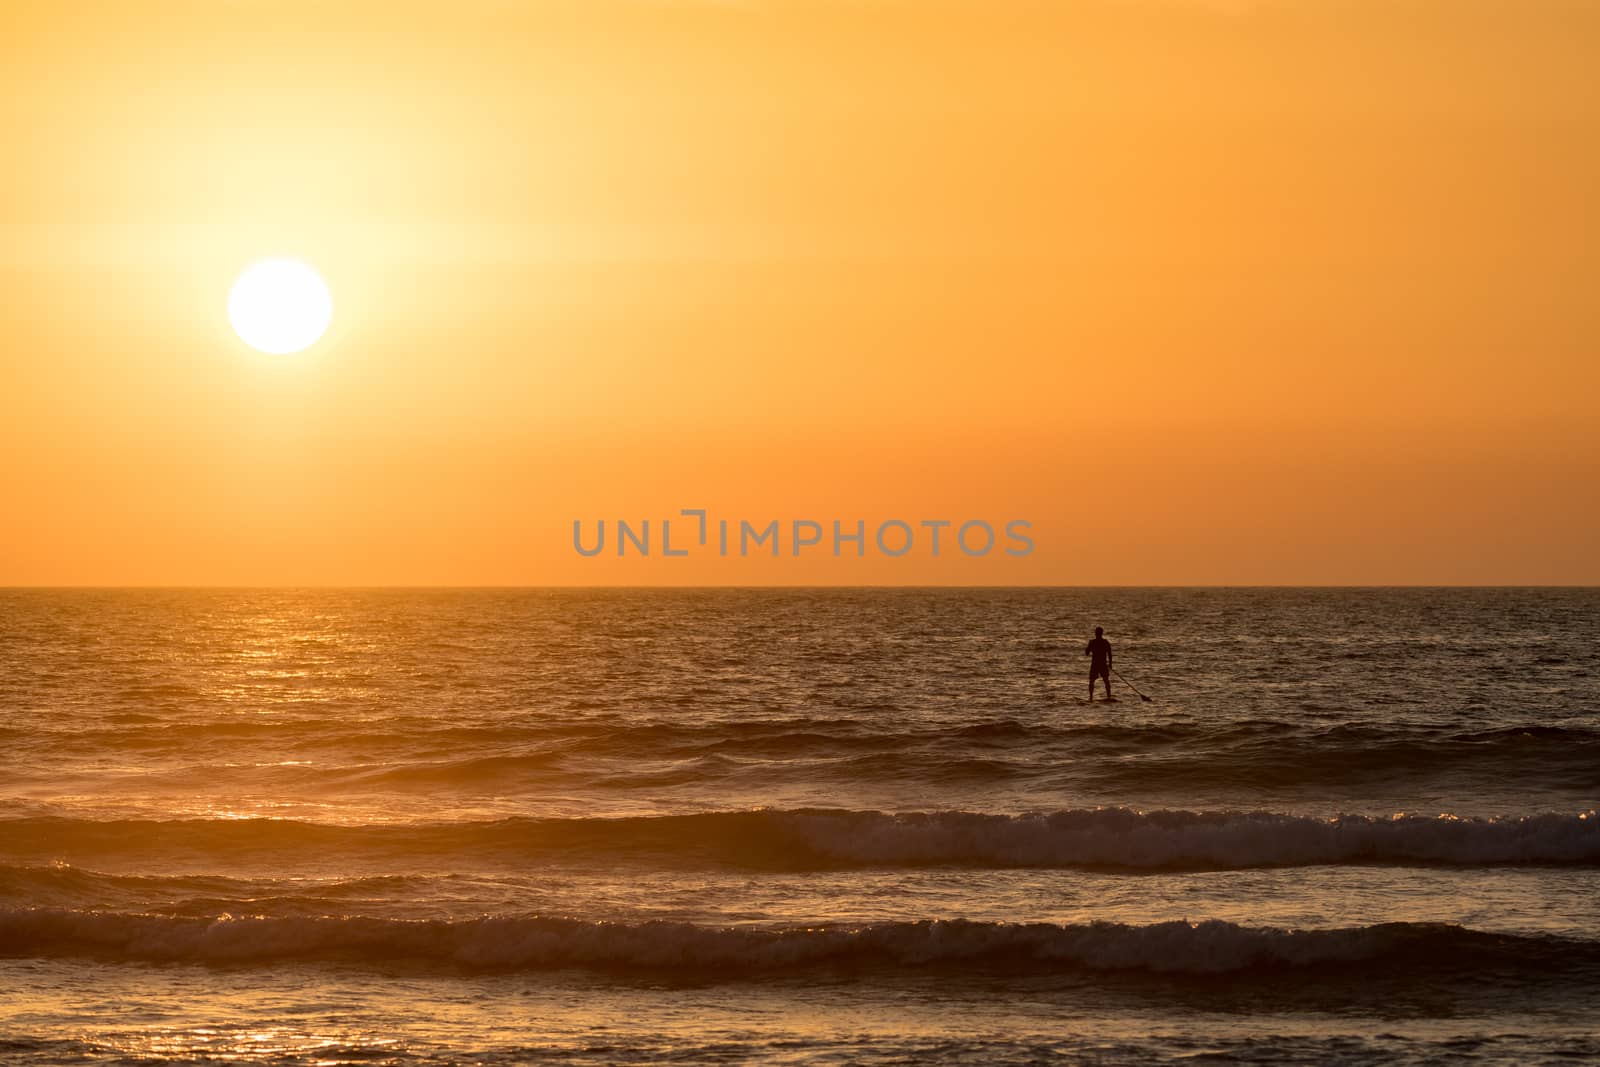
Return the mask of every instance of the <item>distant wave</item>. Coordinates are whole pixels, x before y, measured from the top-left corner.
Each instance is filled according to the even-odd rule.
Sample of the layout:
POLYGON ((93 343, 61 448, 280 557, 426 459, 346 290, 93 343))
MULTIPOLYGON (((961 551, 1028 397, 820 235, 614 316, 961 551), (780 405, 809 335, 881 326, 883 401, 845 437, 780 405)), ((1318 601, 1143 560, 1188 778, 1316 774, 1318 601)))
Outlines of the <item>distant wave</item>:
POLYGON ((0 952, 13 956, 94 956, 112 959, 236 964, 328 959, 481 969, 595 968, 701 977, 793 972, 822 966, 911 971, 955 968, 1005 974, 1079 970, 1196 974, 1348 970, 1368 975, 1375 964, 1389 973, 1495 970, 1499 974, 1569 971, 1600 975, 1600 943, 1487 933, 1450 925, 1399 923, 1326 930, 1292 930, 1244 927, 1221 921, 1160 923, 1142 926, 1102 923, 1070 925, 940 921, 892 922, 840 927, 715 927, 671 922, 607 923, 548 917, 488 917, 461 921, 351 918, 184 917, 39 908, 0 908, 0 952))
POLYGON ((209 742, 230 744, 262 738, 277 744, 344 745, 437 749, 445 745, 465 752, 482 745, 497 751, 512 746, 619 756, 689 757, 716 752, 744 755, 781 756, 818 748, 845 751, 892 751, 911 745, 976 744, 995 749, 1057 744, 1097 751, 1145 752, 1162 745, 1217 746, 1294 743, 1314 748, 1411 748, 1438 752, 1500 749, 1600 749, 1600 728, 1529 723, 1474 731, 1406 724, 1291 722, 1270 717, 1201 722, 1185 720, 1114 723, 1027 722, 1012 718, 885 731, 879 718, 805 717, 677 722, 626 722, 615 719, 441 723, 434 717, 401 714, 379 718, 326 717, 165 721, 146 715, 137 723, 41 729, 0 726, 0 735, 39 740, 52 748, 179 749, 209 742))
POLYGON ((957 811, 901 814, 833 809, 763 810, 646 817, 518 819, 447 824, 342 826, 286 820, 85 820, 46 817, 0 820, 0 855, 83 862, 99 855, 169 856, 183 854, 265 859, 367 854, 389 858, 474 857, 506 860, 568 858, 674 867, 714 865, 784 870, 927 866, 1109 868, 1153 871, 1342 864, 1429 864, 1459 866, 1522 864, 1600 865, 1600 817, 1595 814, 1536 814, 1490 819, 1411 815, 1382 818, 1349 815, 1323 818, 1265 812, 1138 811, 1124 808, 1096 808, 1014 816, 957 811))
POLYGON ((0 904, 81 908, 101 908, 123 906, 154 907, 177 914, 212 915, 239 907, 242 899, 251 907, 276 914, 333 914, 376 898, 410 901, 425 900, 427 891, 449 890, 451 882, 472 876, 412 874, 383 874, 324 879, 247 879, 216 874, 172 873, 160 875, 129 875, 92 870, 57 862, 48 864, 0 865, 0 904))
POLYGON ((1353 723, 1322 727, 1292 726, 1270 720, 1235 723, 1165 747, 1129 750, 1127 759, 1091 761, 1084 771, 1084 780, 1106 787, 1247 788, 1289 789, 1321 783, 1369 783, 1399 779, 1454 783, 1460 789, 1475 783, 1501 786, 1513 776, 1526 788, 1589 790, 1600 775, 1600 729, 1526 724, 1486 730, 1458 731, 1435 727, 1387 726, 1353 723))
POLYGON ((1470 791, 1474 783, 1503 783, 1510 774, 1528 778, 1527 788, 1584 790, 1600 777, 1600 728, 1527 724, 1477 731, 1406 725, 1291 723, 1267 717, 1206 724, 1184 721, 1076 725, 1006 719, 895 731, 866 720, 803 717, 742 722, 660 723, 435 723, 400 715, 393 722, 320 718, 271 722, 195 722, 37 731, 15 740, 45 757, 41 766, 22 765, 15 773, 43 780, 62 772, 53 761, 135 751, 167 762, 149 766, 145 781, 178 789, 234 777, 264 788, 275 782, 310 791, 500 790, 529 787, 622 790, 712 785, 756 776, 797 781, 909 780, 964 785, 1032 780, 1138 794, 1159 789, 1292 789, 1308 785, 1424 778, 1470 791), (266 748, 273 758, 252 760, 251 753, 266 748))

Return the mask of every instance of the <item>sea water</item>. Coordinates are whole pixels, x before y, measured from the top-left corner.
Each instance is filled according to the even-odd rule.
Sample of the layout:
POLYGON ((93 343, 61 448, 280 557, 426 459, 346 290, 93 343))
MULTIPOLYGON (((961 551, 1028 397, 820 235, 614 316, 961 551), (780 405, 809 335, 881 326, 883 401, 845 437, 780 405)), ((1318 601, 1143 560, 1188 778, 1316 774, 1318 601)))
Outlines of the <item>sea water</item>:
POLYGON ((1600 1055, 1600 591, 1543 589, 877 589, 865 590, 0 590, 0 1057, 10 1061, 374 1063, 521 1062, 1029 1063, 1060 1059, 1096 1062, 1514 1063, 1600 1055), (1117 666, 1116 703, 1088 702, 1086 640, 1105 626, 1117 666))

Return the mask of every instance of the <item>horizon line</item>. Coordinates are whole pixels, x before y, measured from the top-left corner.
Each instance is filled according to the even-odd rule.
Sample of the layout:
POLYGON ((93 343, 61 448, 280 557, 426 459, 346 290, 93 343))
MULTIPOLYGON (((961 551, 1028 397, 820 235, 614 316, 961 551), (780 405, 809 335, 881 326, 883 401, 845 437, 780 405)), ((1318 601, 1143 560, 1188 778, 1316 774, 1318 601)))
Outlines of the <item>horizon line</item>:
POLYGON ((217 583, 155 583, 121 584, 74 583, 42 584, 0 585, 0 591, 34 591, 233 590, 367 590, 468 591, 561 590, 694 591, 723 590, 967 590, 1137 589, 1258 590, 1467 589, 1547 589, 1600 590, 1600 584, 1590 583, 1082 583, 1007 584, 1003 583, 944 583, 936 584, 890 583, 648 584, 604 583, 479 584, 389 583, 385 584, 295 583, 239 584, 217 583))

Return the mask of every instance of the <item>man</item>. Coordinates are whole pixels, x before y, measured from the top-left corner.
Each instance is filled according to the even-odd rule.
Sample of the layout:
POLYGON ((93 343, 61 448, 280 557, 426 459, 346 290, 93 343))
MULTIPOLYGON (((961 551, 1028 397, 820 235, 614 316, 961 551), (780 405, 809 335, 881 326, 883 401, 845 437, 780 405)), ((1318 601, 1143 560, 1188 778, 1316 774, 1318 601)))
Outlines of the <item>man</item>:
POLYGON ((1089 677, 1089 700, 1093 702, 1096 677, 1103 678, 1107 700, 1113 699, 1110 684, 1110 674, 1112 662, 1112 651, 1110 643, 1103 637, 1103 629, 1096 626, 1094 638, 1086 645, 1085 656, 1092 656, 1089 677))

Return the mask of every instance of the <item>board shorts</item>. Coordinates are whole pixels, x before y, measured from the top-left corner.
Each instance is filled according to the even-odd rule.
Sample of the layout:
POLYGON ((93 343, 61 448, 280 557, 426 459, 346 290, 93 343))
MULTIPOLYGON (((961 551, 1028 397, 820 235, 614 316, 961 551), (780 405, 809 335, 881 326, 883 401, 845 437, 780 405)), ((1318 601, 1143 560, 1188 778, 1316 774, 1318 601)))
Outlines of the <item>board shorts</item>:
POLYGON ((1109 664, 1103 663, 1091 664, 1090 671, 1090 678, 1091 682, 1097 678, 1104 678, 1109 682, 1110 672, 1110 668, 1109 664))

